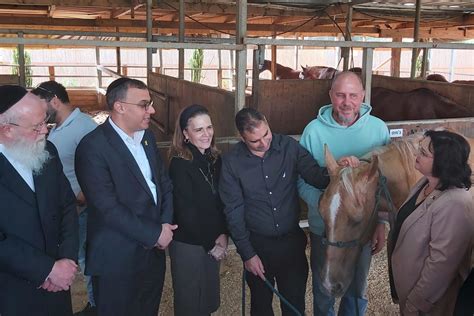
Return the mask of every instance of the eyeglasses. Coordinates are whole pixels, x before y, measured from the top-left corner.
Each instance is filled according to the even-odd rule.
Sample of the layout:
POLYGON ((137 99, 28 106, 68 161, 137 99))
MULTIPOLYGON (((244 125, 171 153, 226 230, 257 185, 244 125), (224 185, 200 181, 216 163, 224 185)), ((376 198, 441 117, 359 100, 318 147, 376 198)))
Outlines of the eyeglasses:
POLYGON ((50 115, 47 115, 45 119, 41 122, 32 126, 28 127, 20 125, 15 123, 10 122, 7 124, 11 125, 24 128, 26 129, 30 129, 38 134, 42 132, 43 127, 47 125, 49 118, 50 120, 50 115))
POLYGON ((140 107, 144 109, 146 111, 151 107, 153 106, 153 100, 149 100, 151 101, 146 101, 142 103, 132 103, 123 101, 119 101, 119 102, 127 104, 135 105, 140 107))

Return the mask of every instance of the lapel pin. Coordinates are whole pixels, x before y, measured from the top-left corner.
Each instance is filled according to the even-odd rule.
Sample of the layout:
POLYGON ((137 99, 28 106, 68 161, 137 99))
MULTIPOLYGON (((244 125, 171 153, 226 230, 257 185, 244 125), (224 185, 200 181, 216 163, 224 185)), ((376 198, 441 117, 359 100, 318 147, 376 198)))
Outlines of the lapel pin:
POLYGON ((146 139, 144 142, 145 146, 148 146, 148 143, 146 139))

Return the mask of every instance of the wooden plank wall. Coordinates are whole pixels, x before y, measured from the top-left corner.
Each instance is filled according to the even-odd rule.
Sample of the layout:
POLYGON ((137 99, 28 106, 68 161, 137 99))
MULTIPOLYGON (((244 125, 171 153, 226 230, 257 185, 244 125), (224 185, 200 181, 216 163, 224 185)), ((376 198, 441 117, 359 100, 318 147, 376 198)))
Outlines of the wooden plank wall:
MULTIPOLYGON (((301 134, 308 123, 315 118, 320 107, 330 103, 329 92, 331 80, 260 80, 257 94, 258 102, 257 109, 265 114, 274 132, 294 135, 301 134)), ((372 87, 383 87, 397 91, 403 92, 423 87, 431 89, 439 94, 451 99, 457 103, 474 109, 474 86, 422 80, 415 80, 404 78, 397 78, 384 76, 374 75, 372 87)))
POLYGON ((153 99, 156 105, 155 108, 156 112, 153 116, 153 120, 155 120, 164 128, 166 132, 153 129, 158 141, 162 141, 171 140, 174 129, 175 122, 181 110, 185 107, 192 104, 200 104, 204 106, 209 110, 217 137, 232 136, 236 135, 234 124, 234 93, 221 89, 183 80, 168 76, 155 73, 149 73, 148 86, 152 92, 153 99), (157 92, 166 96, 169 100, 169 108, 166 101, 153 95, 153 91, 157 92))
POLYGON ((0 75, 0 85, 6 85, 11 84, 16 85, 14 84, 19 84, 19 77, 16 75, 0 75))
POLYGON ((82 89, 66 88, 70 99, 71 104, 78 107, 82 110, 90 112, 94 111, 103 110, 105 109, 105 98, 94 89, 82 89))
POLYGON ((304 128, 310 121, 316 117, 320 107, 330 103, 328 92, 331 84, 331 80, 260 80, 258 91, 258 104, 256 108, 265 115, 273 132, 292 135, 301 134, 304 128))

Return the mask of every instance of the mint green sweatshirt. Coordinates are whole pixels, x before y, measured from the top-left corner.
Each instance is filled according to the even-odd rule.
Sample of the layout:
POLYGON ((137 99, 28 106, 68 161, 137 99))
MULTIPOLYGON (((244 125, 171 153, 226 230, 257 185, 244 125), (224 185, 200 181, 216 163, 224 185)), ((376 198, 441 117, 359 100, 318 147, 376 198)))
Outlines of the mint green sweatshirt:
MULTIPOLYGON (((332 105, 327 105, 320 108, 317 118, 310 122, 304 130, 299 143, 309 151, 321 166, 326 166, 324 155, 324 144, 327 144, 331 152, 336 160, 344 156, 353 156, 360 157, 377 147, 385 145, 390 142, 390 138, 388 129, 385 123, 380 119, 370 115, 371 110, 371 106, 366 104, 362 104, 360 110, 360 117, 354 124, 348 127, 341 125, 335 121, 332 115, 332 105)), ((324 232, 324 224, 317 207, 320 196, 323 192, 310 185, 300 178, 298 181, 298 189, 300 197, 307 203, 309 211, 308 216, 309 224, 311 232, 321 236, 324 232)))

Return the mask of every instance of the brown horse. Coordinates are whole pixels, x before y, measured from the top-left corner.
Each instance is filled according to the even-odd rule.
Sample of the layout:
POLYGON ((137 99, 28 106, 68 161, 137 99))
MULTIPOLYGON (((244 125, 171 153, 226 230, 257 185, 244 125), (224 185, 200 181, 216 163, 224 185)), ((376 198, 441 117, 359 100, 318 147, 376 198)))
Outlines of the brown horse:
MULTIPOLYGON (((394 141, 388 145, 368 153, 365 157, 373 157, 370 163, 362 163, 358 168, 342 168, 337 165, 329 150, 325 150, 326 163, 330 176, 330 183, 320 200, 319 210, 324 221, 326 229, 325 244, 327 244, 325 261, 320 272, 324 288, 334 296, 339 296, 345 293, 355 273, 357 259, 360 253, 361 247, 368 242, 374 231, 377 217, 375 212, 388 212, 390 208, 398 210, 407 197, 411 188, 421 178, 421 174, 415 169, 415 162, 420 140, 424 137, 419 133, 394 141), (393 206, 389 205, 381 192, 379 172, 386 178, 386 187, 390 194, 393 206), (378 196, 380 202, 377 211, 375 207, 378 196)), ((469 162, 474 169, 474 151, 471 150, 469 162)), ((467 138, 472 149, 474 149, 474 139, 467 138)), ((395 213, 391 212, 389 217, 393 224, 395 213)), ((469 190, 473 196, 474 204, 474 190, 469 190)))
MULTIPOLYGON (((276 76, 275 74, 276 79, 302 79, 301 76, 302 71, 295 70, 289 67, 284 66, 280 64, 276 63, 276 76)), ((269 60, 264 60, 263 64, 259 65, 259 71, 260 73, 267 70, 271 71, 271 61, 269 60)))
POLYGON ((377 220, 377 211, 385 211, 388 207, 388 203, 380 201, 380 205, 376 211, 376 192, 380 182, 380 172, 387 178, 387 185, 396 209, 400 206, 408 195, 410 189, 421 176, 414 168, 416 152, 421 135, 417 135, 400 141, 396 141, 369 154, 372 158, 370 163, 364 162, 357 168, 343 168, 337 165, 329 150, 325 150, 326 162, 330 177, 330 183, 320 200, 319 210, 326 226, 326 235, 323 243, 327 245, 325 260, 321 273, 322 286, 333 296, 339 296, 345 293, 355 273, 355 266, 362 247, 368 242, 373 234, 377 220))

